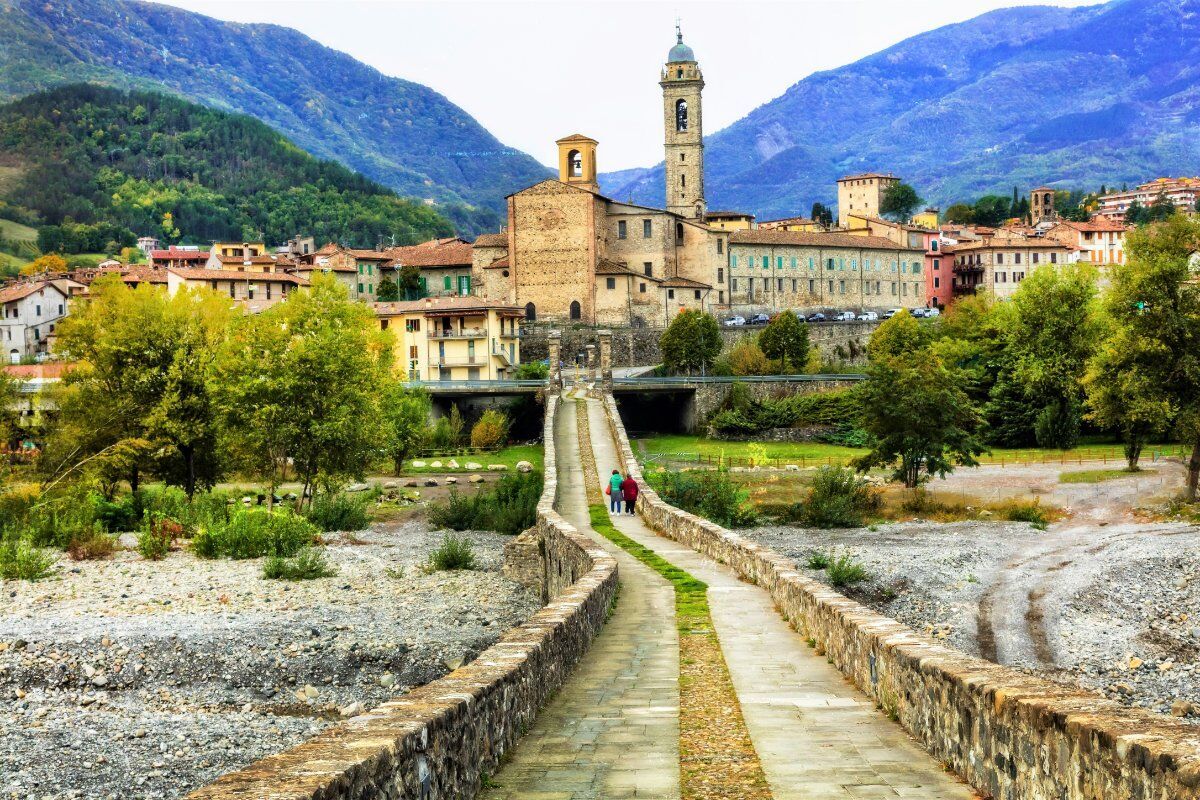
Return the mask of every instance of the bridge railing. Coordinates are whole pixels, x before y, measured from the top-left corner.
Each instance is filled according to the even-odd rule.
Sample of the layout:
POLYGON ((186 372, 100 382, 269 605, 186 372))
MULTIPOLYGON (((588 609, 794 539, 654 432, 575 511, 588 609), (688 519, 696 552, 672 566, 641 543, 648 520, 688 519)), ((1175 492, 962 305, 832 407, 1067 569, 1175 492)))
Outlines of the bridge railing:
POLYGON ((408 381, 404 385, 411 388, 423 388, 433 390, 485 390, 508 389, 537 389, 545 386, 547 381, 538 379, 522 380, 450 380, 408 381))
POLYGON ((866 378, 866 374, 856 373, 837 374, 760 375, 756 376, 654 376, 614 377, 612 381, 614 386, 631 386, 642 385, 669 386, 673 385, 688 386, 711 384, 727 384, 736 382, 749 383, 794 383, 837 381, 860 381, 866 378))

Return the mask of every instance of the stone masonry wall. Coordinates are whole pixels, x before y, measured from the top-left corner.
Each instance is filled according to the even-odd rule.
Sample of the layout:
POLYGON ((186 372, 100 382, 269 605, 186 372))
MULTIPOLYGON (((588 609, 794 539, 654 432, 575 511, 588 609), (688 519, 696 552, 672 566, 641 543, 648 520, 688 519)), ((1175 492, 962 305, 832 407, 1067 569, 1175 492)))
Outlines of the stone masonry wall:
MULTIPOLYGON (((925 641, 906 626, 878 614, 799 573, 794 563, 717 525, 666 504, 642 479, 611 395, 604 403, 625 468, 643 485, 638 513, 665 535, 734 568, 745 579, 766 589, 790 624, 824 650, 831 662, 922 744, 928 752, 989 797, 1002 800, 1193 800, 1200 797, 1200 730, 1164 716, 1125 707, 1087 691, 1071 689, 925 641)), ((802 757, 804 743, 797 743, 797 757, 802 757)))
POLYGON ((553 509, 557 490, 553 429, 558 397, 549 397, 545 415, 545 488, 538 506, 536 527, 544 545, 547 587, 554 600, 524 624, 512 630, 473 661, 446 676, 324 732, 295 748, 270 756, 188 795, 189 800, 365 800, 443 800, 473 797, 546 700, 560 687, 602 626, 617 586, 617 566, 611 557, 575 529, 553 509))
MULTIPOLYGON (((613 367, 647 366, 661 363, 659 340, 664 330, 660 328, 609 327, 613 334, 613 367)), ((835 360, 840 358, 836 350, 840 345, 848 357, 852 341, 864 355, 867 342, 878 323, 873 322, 810 324, 809 333, 811 344, 819 348, 826 359, 835 360)), ((588 345, 598 346, 597 328, 586 326, 565 326, 554 328, 562 331, 563 359, 568 365, 588 345)), ((519 341, 522 361, 536 361, 547 359, 547 328, 542 326, 526 326, 519 341)), ((758 334, 760 328, 722 328, 721 332, 726 351, 741 339, 758 334)), ((866 359, 861 356, 856 359, 847 359, 849 363, 861 363, 866 359)))

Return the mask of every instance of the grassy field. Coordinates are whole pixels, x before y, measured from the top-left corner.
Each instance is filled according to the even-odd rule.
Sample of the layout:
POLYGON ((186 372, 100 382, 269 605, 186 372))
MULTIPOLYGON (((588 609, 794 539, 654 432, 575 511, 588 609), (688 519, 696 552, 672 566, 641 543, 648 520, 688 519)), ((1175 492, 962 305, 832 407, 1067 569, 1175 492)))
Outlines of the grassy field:
MULTIPOLYGON (((635 451, 638 457, 658 462, 668 460, 678 463, 692 462, 716 465, 717 461, 741 467, 750 463, 777 466, 784 464, 796 464, 801 466, 844 465, 851 459, 865 453, 865 449, 818 443, 733 442, 709 439, 698 435, 664 435, 643 437, 636 440, 635 451)), ((1066 464, 1092 462, 1124 464, 1123 446, 1119 443, 1090 443, 1069 451, 1036 448, 1028 449, 996 449, 980 457, 980 463, 995 465, 1026 463, 1066 464)), ((1182 445, 1160 444, 1147 446, 1143 456, 1148 461, 1167 455, 1178 455, 1186 450, 1182 445)))
POLYGON ((36 241, 37 237, 37 232, 34 228, 6 219, 0 219, 0 237, 10 240, 36 241))
POLYGON ((1099 469, 1064 472, 1059 475, 1059 482, 1066 484, 1083 484, 1098 483, 1110 480, 1132 477, 1154 471, 1141 470, 1131 471, 1124 468, 1118 469, 1099 469))
POLYGON ((510 471, 515 469, 516 463, 523 460, 531 462, 536 470, 541 470, 543 466, 543 451, 540 443, 531 445, 515 445, 493 452, 453 455, 437 455, 421 456, 406 463, 403 472, 409 474, 469 472, 464 465, 469 462, 481 464, 485 470, 488 464, 505 464, 510 471), (453 458, 459 465, 458 469, 447 468, 446 463, 453 458), (423 467, 412 467, 412 461, 422 461, 427 465, 423 467), (435 468, 428 465, 434 461, 440 461, 443 466, 435 468))

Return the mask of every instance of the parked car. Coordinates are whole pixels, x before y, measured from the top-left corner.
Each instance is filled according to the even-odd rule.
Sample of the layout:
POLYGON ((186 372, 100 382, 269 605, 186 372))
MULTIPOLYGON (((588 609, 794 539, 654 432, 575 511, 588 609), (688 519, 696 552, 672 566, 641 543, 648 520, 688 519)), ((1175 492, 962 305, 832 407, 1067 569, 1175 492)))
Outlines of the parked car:
POLYGON ((856 316, 853 311, 844 311, 839 313, 834 317, 835 321, 854 321, 856 316))
POLYGON ((747 324, 755 325, 766 324, 770 322, 770 316, 764 313, 760 313, 755 315, 747 321, 747 324))
POLYGON ((873 311, 864 311, 858 315, 857 319, 860 321, 877 321, 879 318, 878 313, 873 311))
POLYGON ((898 308, 892 308, 882 314, 882 319, 890 319, 898 313, 904 309, 898 308))
POLYGON ((937 306, 927 308, 925 316, 931 318, 940 316, 940 310, 937 306))
POLYGON ((926 308, 915 308, 910 310, 910 315, 915 318, 923 318, 928 316, 926 308))
POLYGON ((735 315, 725 319, 723 324, 727 327, 737 327, 744 326, 746 322, 745 318, 739 315, 735 315))
POLYGON ((806 319, 807 322, 826 322, 826 316, 822 313, 818 312, 808 316, 806 319))

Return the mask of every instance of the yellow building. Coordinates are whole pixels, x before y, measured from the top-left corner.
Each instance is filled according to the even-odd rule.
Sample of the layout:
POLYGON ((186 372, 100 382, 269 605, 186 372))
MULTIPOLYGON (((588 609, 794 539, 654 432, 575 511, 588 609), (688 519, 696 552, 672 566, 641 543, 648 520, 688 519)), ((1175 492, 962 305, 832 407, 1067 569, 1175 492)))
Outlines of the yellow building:
POLYGON ((704 220, 710 228, 727 231, 742 230, 750 230, 755 228, 755 216, 751 214, 733 211, 707 211, 704 220))
POLYGON ((764 230, 773 230, 795 232, 816 232, 823 231, 824 227, 819 223, 805 217, 789 217, 775 220, 760 221, 755 227, 764 230))
POLYGON ((260 242, 247 243, 215 242, 210 249, 208 259, 204 266, 205 269, 213 270, 228 269, 238 271, 275 272, 276 259, 269 254, 264 243, 260 242))
POLYGON ((911 221, 914 226, 923 228, 937 230, 939 225, 939 213, 937 209, 928 208, 923 211, 919 212, 913 216, 911 221))
POLYGON ((509 378, 520 359, 518 322, 525 315, 521 309, 484 300, 477 297, 448 297, 374 304, 381 330, 391 331, 395 341, 395 359, 398 370, 403 370, 410 381, 497 380, 509 378))

